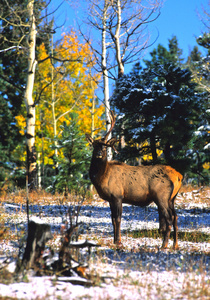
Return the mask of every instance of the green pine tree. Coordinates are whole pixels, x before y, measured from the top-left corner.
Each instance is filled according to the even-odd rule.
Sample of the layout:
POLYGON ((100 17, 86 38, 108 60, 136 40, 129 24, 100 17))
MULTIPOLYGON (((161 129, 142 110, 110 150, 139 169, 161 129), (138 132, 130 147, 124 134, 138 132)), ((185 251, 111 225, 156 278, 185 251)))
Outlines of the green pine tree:
POLYGON ((150 51, 151 59, 149 60, 143 60, 143 61, 148 68, 153 68, 156 64, 165 66, 163 65, 170 63, 181 65, 181 64, 183 61, 182 55, 182 51, 179 47, 177 38, 175 37, 177 36, 173 36, 170 40, 169 38, 168 47, 168 49, 166 48, 160 44, 157 46, 158 47, 151 52, 150 51))
MULTIPOLYGON (((201 119, 201 114, 205 100, 202 94, 196 90, 196 85, 192 80, 190 69, 182 69, 179 65, 179 61, 175 61, 178 56, 174 56, 174 62, 171 58, 172 53, 163 47, 158 46, 153 52, 151 56, 151 61, 146 61, 146 68, 139 72, 139 68, 135 67, 133 72, 119 80, 116 89, 112 98, 112 105, 118 109, 121 115, 119 121, 121 130, 120 135, 123 135, 127 146, 123 149, 122 153, 126 159, 133 156, 137 158, 140 156, 148 161, 141 161, 144 163, 165 163, 173 166, 183 173, 191 171, 192 159, 189 155, 195 131, 201 119), (165 57, 161 57, 160 53, 166 53, 165 57), (147 159, 152 155, 152 161, 147 159)), ((178 53, 178 49, 174 53, 178 53)))
POLYGON ((70 125, 67 125, 65 121, 60 128, 62 132, 61 137, 58 138, 58 148, 63 155, 58 158, 58 173, 55 177, 55 189, 60 192, 66 192, 64 193, 73 192, 80 192, 85 190, 89 184, 88 173, 89 168, 90 152, 87 147, 87 143, 85 137, 81 132, 78 125, 78 116, 75 112, 70 115, 71 121, 70 125))

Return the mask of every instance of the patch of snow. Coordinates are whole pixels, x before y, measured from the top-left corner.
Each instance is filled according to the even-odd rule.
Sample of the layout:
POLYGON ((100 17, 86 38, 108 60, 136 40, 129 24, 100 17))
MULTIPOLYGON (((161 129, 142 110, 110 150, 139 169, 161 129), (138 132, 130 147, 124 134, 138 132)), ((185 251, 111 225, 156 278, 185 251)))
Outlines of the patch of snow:
POLYGON ((210 143, 208 143, 208 144, 204 146, 204 150, 210 150, 210 143))

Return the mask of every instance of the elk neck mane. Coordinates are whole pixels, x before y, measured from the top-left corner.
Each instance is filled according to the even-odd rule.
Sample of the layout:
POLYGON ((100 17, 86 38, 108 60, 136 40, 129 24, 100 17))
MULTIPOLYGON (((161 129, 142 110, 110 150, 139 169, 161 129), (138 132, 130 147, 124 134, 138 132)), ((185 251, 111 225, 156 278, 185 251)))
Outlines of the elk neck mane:
POLYGON ((100 159, 92 158, 89 173, 91 181, 95 181, 94 182, 102 176, 105 176, 107 172, 108 169, 114 165, 117 166, 115 165, 121 166, 126 165, 125 163, 114 160, 110 161, 107 161, 107 159, 103 161, 100 159))

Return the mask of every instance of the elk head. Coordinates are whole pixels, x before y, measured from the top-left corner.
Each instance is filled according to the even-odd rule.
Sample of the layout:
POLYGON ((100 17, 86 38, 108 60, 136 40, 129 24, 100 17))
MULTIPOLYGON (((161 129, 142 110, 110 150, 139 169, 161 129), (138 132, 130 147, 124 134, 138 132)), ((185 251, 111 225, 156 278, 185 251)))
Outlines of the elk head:
POLYGON ((111 147, 117 154, 117 151, 114 146, 117 140, 116 137, 110 138, 108 141, 108 137, 114 127, 116 119, 113 112, 111 110, 110 114, 111 122, 111 126, 110 128, 103 138, 98 139, 94 140, 89 134, 86 134, 86 138, 88 141, 93 147, 94 148, 93 153, 93 157, 104 161, 107 159, 107 147, 111 147))

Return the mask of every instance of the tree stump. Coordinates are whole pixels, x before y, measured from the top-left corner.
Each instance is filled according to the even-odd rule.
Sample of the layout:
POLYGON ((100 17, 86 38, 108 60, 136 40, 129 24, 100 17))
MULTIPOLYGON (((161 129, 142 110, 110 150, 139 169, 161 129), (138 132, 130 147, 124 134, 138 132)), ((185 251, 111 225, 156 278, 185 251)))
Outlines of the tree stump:
POLYGON ((22 271, 22 270, 26 269, 26 270, 31 268, 35 266, 39 261, 42 256, 45 247, 45 243, 50 239, 52 238, 51 230, 50 225, 41 223, 37 223, 34 221, 29 221, 27 241, 25 251, 23 256, 22 261, 17 264, 16 272, 22 271))

